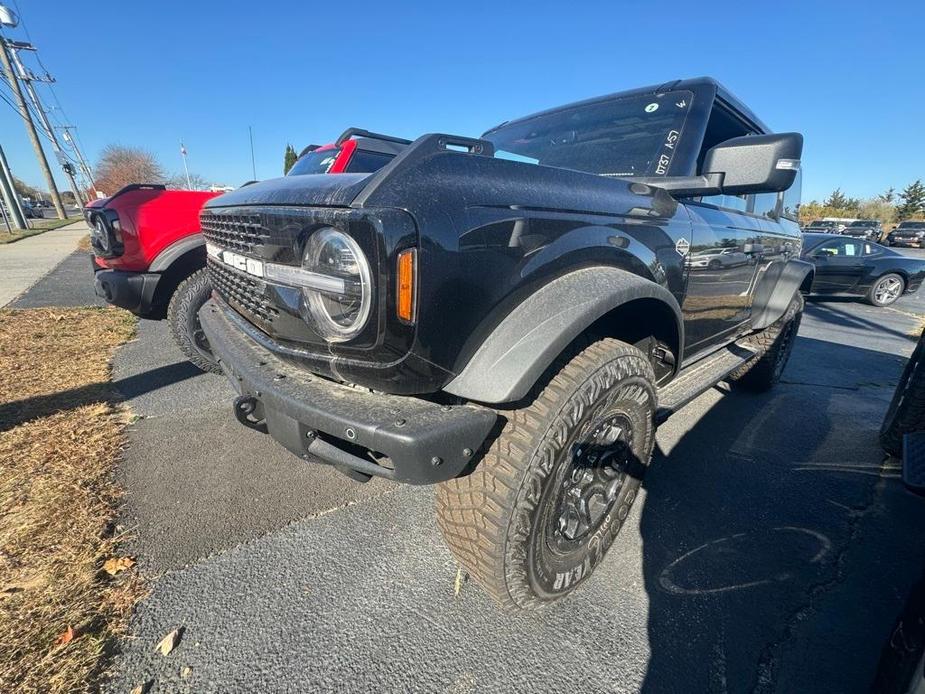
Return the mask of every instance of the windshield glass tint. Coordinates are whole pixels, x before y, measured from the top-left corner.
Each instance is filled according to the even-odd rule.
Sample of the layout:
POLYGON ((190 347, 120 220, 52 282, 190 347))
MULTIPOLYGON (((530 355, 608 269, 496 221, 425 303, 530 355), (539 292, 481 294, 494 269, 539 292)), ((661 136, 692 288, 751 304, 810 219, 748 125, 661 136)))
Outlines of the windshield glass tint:
POLYGON ((315 150, 306 154, 299 158, 291 168, 287 175, 320 174, 327 173, 333 164, 341 148, 329 148, 323 149, 315 150))
POLYGON ((875 225, 877 223, 874 221, 868 221, 862 220, 860 221, 851 222, 848 226, 855 227, 867 227, 875 225))
POLYGON ((501 127, 483 136, 495 145, 497 157, 583 171, 606 176, 664 176, 668 174, 676 146, 680 139, 693 96, 690 91, 675 91, 656 95, 631 96, 565 109, 501 127))
POLYGON ((899 228, 904 229, 925 229, 925 222, 904 222, 899 225, 899 228))

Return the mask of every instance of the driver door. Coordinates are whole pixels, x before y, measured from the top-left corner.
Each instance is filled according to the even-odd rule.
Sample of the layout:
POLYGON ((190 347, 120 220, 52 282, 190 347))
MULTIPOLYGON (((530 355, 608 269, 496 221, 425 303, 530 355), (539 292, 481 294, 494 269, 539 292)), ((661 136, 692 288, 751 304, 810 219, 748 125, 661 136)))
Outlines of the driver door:
POLYGON ((840 238, 822 244, 811 252, 809 259, 815 264, 815 278, 813 284, 813 291, 819 293, 838 293, 850 291, 857 284, 864 272, 864 241, 840 238))

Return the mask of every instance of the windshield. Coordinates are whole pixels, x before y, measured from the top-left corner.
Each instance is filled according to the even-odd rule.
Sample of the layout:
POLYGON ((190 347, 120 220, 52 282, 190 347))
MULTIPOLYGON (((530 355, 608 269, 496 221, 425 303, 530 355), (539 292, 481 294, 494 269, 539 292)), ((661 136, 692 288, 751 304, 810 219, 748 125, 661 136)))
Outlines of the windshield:
POLYGON ((898 228, 903 229, 925 229, 925 222, 902 222, 898 228))
POLYGON ((858 221, 854 221, 849 224, 850 227, 868 227, 876 225, 877 223, 876 221, 866 220, 860 220, 858 221))
POLYGON ((668 174, 675 149, 680 138, 693 95, 691 91, 674 91, 661 94, 624 97, 559 110, 502 126, 485 134, 484 138, 494 143, 496 157, 617 177, 646 176, 664 176, 668 174))

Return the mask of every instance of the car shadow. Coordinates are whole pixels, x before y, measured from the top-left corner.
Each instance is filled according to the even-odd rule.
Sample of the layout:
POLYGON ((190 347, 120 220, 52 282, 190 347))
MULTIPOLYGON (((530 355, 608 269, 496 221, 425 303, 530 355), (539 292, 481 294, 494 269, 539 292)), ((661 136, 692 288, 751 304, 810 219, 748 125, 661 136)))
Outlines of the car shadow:
POLYGON ((30 420, 47 416, 59 411, 71 409, 94 403, 126 401, 145 394, 204 374, 189 362, 183 361, 155 368, 113 382, 103 381, 84 386, 10 402, 0 405, 0 431, 6 431, 30 420))
POLYGON ((862 329, 872 329, 879 332, 910 340, 918 339, 909 333, 893 329, 884 324, 860 317, 854 313, 850 313, 836 305, 852 302, 851 298, 843 297, 812 297, 806 304, 807 313, 827 322, 844 327, 850 327, 862 329))
MULTIPOLYGON (((874 608, 881 593, 902 595, 902 571, 862 589, 849 599, 835 593, 846 579, 845 551, 855 540, 859 521, 884 485, 902 493, 896 469, 885 464, 877 443, 877 430, 892 389, 901 367, 889 354, 800 337, 792 357, 802 365, 788 374, 790 380, 766 394, 730 393, 722 398, 689 429, 664 438, 675 440, 668 451, 657 451, 645 482, 647 493, 639 524, 643 548, 643 574, 648 600, 648 638, 651 652, 642 692, 742 691, 853 691, 867 689, 879 650, 896 614, 874 608), (870 381, 846 387, 841 372, 838 386, 796 381, 792 372, 811 373, 820 382, 835 364, 837 371, 870 375, 870 381), (817 648, 794 652, 788 650, 802 633, 815 634, 817 648), (831 610, 847 621, 844 632, 834 637, 831 610), (796 670, 808 678, 795 682, 789 679, 796 670), (836 605, 822 609, 822 598, 832 599, 836 605), (814 687, 812 673, 825 674, 814 687)), ((896 529, 910 541, 915 527, 896 529)))

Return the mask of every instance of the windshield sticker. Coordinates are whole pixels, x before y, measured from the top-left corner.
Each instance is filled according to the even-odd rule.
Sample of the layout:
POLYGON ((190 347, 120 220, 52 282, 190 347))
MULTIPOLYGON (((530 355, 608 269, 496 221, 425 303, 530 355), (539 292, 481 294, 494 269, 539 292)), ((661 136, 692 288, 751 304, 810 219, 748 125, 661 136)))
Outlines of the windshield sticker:
POLYGON ((663 151, 657 160, 655 174, 659 176, 664 176, 668 174, 676 144, 680 136, 679 130, 671 130, 667 134, 662 146, 663 151))
POLYGON ((644 109, 646 113, 651 113, 657 110, 659 107, 658 103, 652 103, 648 104, 644 109))

